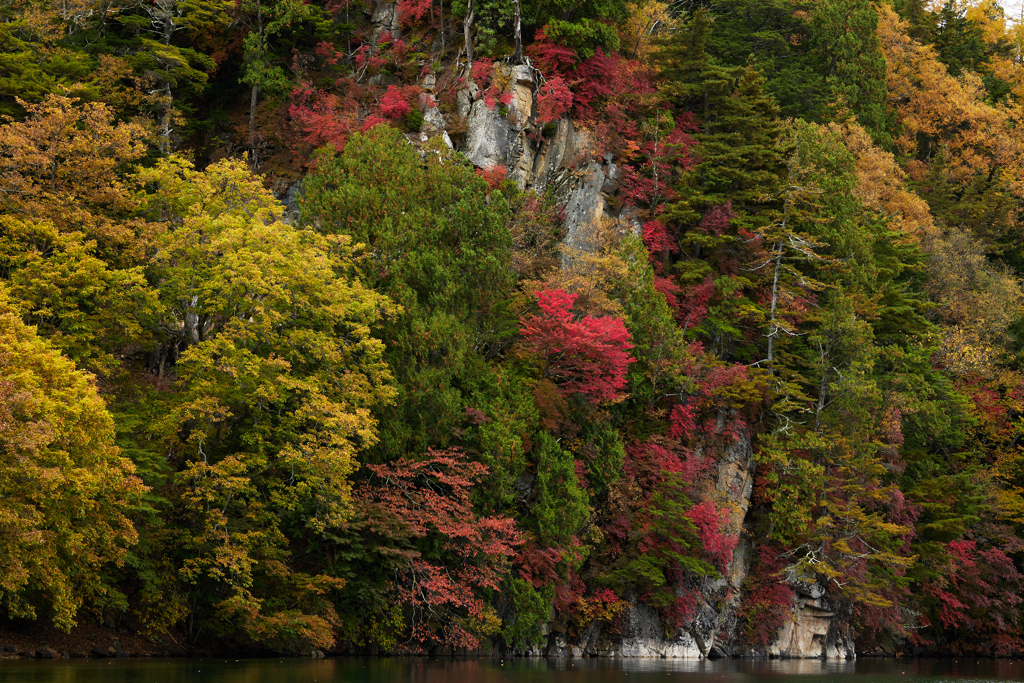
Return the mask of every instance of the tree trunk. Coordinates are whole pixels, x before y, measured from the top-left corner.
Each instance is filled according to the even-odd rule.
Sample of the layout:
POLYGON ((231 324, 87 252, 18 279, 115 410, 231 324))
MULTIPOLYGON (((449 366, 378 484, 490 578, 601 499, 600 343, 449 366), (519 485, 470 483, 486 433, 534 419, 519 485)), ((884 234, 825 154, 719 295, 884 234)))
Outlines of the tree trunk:
POLYGON ((521 13, 520 0, 514 0, 514 35, 515 43, 514 62, 517 64, 521 63, 523 58, 522 51, 521 20, 521 13))
POLYGON ((443 56, 445 50, 446 44, 444 24, 443 15, 443 0, 439 0, 439 32, 441 43, 441 52, 443 56))
POLYGON ((778 247, 778 253, 775 259, 771 299, 768 334, 767 363, 769 371, 774 374, 773 362, 774 360, 774 340, 780 329, 776 321, 776 314, 779 291, 779 277, 783 255, 784 246, 780 240, 778 247))
POLYGON ((172 120, 173 102, 173 96, 170 83, 165 81, 164 88, 164 100, 160 135, 163 139, 160 145, 161 153, 167 156, 171 151, 172 120))
POLYGON ((473 48, 471 30, 474 19, 474 9, 473 0, 468 0, 467 13, 464 22, 464 32, 465 46, 467 58, 467 67, 471 68, 473 64, 473 48))
POLYGON ((258 93, 258 85, 253 84, 251 90, 250 99, 248 132, 249 134, 249 143, 251 146, 254 142, 255 134, 255 121, 258 93))
MULTIPOLYGON (((256 126, 255 119, 259 90, 258 79, 254 77, 250 95, 249 120, 248 132, 249 136, 248 142, 250 149, 254 149, 256 126)), ((257 58, 263 60, 266 56, 267 46, 265 42, 266 37, 264 31, 262 8, 262 1, 257 0, 256 7, 256 22, 257 34, 259 37, 259 54, 257 58)))

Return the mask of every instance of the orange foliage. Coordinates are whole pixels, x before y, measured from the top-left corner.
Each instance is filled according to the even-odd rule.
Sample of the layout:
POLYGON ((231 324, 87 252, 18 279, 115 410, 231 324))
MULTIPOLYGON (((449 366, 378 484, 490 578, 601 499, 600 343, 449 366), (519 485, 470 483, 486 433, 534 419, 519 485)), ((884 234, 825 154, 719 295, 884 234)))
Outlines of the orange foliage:
POLYGON ((992 105, 985 102, 986 92, 979 75, 968 72, 957 78, 950 75, 933 48, 919 43, 908 35, 908 23, 900 19, 890 6, 883 4, 878 8, 879 18, 878 34, 887 64, 887 82, 890 105, 894 108, 902 130, 896 139, 899 152, 913 159, 906 166, 913 180, 923 180, 927 170, 922 158, 942 164, 950 182, 965 188, 978 176, 994 175, 1001 178, 1018 197, 1024 197, 1024 140, 1011 131, 1020 125, 1019 113, 1007 104, 992 105))
POLYGON ((830 124, 829 128, 839 133, 855 160, 858 185, 855 194, 867 208, 890 217, 890 223, 905 235, 919 241, 937 235, 938 231, 927 203, 923 199, 908 188, 906 174, 898 164, 894 156, 874 145, 866 131, 856 123, 830 124))
POLYGON ((78 231, 97 241, 102 251, 114 253, 130 251, 139 246, 130 224, 117 219, 138 206, 131 188, 120 176, 128 164, 141 158, 145 152, 145 130, 138 124, 115 123, 113 111, 103 103, 80 103, 74 98, 48 95, 42 103, 34 105, 19 101, 29 114, 25 122, 8 122, 0 127, 0 206, 5 211, 51 221, 62 232, 78 231))

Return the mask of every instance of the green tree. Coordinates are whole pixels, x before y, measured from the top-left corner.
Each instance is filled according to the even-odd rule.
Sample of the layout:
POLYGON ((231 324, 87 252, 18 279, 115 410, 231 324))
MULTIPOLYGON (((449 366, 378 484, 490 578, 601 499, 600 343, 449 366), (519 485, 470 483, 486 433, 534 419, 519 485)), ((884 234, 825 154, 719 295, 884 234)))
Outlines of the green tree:
POLYGON ((826 113, 827 91, 821 71, 814 62, 811 52, 812 28, 808 25, 818 3, 786 0, 725 0, 709 6, 715 20, 714 29, 708 36, 708 52, 723 65, 737 67, 752 59, 765 76, 767 89, 778 102, 783 115, 815 120, 826 113))
POLYGON ((312 7, 299 0, 245 0, 239 5, 246 20, 249 30, 243 41, 244 62, 245 66, 241 82, 250 87, 248 142, 251 147, 255 143, 256 125, 256 110, 260 92, 265 97, 279 95, 287 91, 293 82, 280 64, 280 51, 275 51, 277 39, 285 37, 295 23, 302 22, 314 16, 312 7))
POLYGON ((763 313, 749 297, 752 282, 746 273, 738 272, 738 264, 750 261, 750 234, 776 220, 785 176, 786 142, 776 103, 765 90, 765 81, 751 61, 741 67, 725 67, 706 51, 713 24, 709 11, 698 10, 682 29, 666 40, 659 57, 663 96, 675 107, 697 113, 701 123, 695 155, 701 160, 692 171, 683 174, 676 190, 678 200, 666 206, 665 216, 677 232, 681 255, 673 267, 682 286, 694 286, 710 278, 714 284, 714 299, 708 313, 696 331, 711 342, 713 351, 724 358, 751 353, 744 341, 750 328, 758 325, 763 313))
MULTIPOLYGON (((400 393, 395 405, 381 413, 381 441, 373 457, 383 462, 408 454, 460 444, 490 465, 492 476, 522 468, 521 435, 530 433, 534 412, 523 399, 527 389, 493 365, 516 332, 516 320, 508 308, 514 277, 511 261, 510 207, 502 189, 488 193, 487 184, 446 147, 434 144, 425 150, 425 159, 390 126, 377 126, 364 135, 354 135, 341 154, 329 150, 320 152, 315 170, 304 183, 301 219, 326 234, 347 234, 366 244, 370 256, 361 263, 360 275, 365 285, 390 297, 403 308, 401 314, 386 318, 378 329, 400 393), (503 444, 498 452, 483 448, 483 440, 503 444)), ((506 495, 507 489, 497 486, 489 495, 506 495)))
POLYGON ((878 17, 873 5, 865 0, 823 0, 815 4, 811 19, 811 53, 819 71, 824 77, 834 114, 844 119, 844 110, 848 108, 877 143, 887 146, 892 142, 887 110, 888 96, 886 81, 886 65, 877 34, 878 17))

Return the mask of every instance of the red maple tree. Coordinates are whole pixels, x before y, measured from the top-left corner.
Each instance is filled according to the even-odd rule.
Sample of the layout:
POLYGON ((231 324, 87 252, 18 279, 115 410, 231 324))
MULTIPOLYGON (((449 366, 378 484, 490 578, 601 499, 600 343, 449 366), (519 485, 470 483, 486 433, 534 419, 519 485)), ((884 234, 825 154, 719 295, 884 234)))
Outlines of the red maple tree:
POLYGON ((554 381, 564 395, 581 394, 593 403, 616 400, 622 397, 622 390, 626 385, 626 370, 634 360, 629 353, 633 346, 630 335, 621 318, 588 315, 576 320, 571 309, 577 296, 558 289, 535 292, 542 315, 532 315, 522 322, 521 330, 526 348, 545 359, 545 376, 554 381))

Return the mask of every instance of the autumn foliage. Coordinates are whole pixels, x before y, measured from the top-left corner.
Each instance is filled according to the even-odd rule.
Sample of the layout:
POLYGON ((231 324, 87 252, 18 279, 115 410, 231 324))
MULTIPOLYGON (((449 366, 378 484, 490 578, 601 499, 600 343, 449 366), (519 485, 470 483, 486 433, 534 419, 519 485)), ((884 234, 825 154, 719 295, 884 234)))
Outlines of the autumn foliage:
POLYGON ((578 394, 594 403, 617 400, 626 384, 625 373, 633 359, 628 355, 631 348, 630 335, 620 318, 585 316, 575 320, 571 307, 577 297, 562 290, 536 292, 541 314, 528 317, 521 323, 525 349, 540 356, 545 362, 544 374, 556 383, 562 393, 568 396, 578 394))
POLYGON ((0 620, 40 619, 66 630, 90 621, 132 630, 187 651, 417 653, 614 650, 639 613, 658 618, 657 636, 711 653, 821 657, 837 651, 1018 657, 1024 650, 1024 454, 1024 142, 1024 28, 995 0, 872 3, 868 0, 536 1, 169 0, 93 3, 15 3, 0 26, 0 620), (830 615, 827 642, 780 642, 780 629, 809 610, 830 615))
POLYGON ((394 598, 409 608, 410 638, 421 647, 438 644, 450 647, 477 648, 481 638, 494 634, 499 619, 483 597, 485 590, 498 590, 509 561, 523 541, 512 519, 477 515, 473 510, 470 498, 471 489, 483 479, 489 470, 479 463, 469 461, 457 450, 428 453, 426 458, 418 461, 401 459, 389 465, 368 465, 372 475, 356 493, 360 515, 365 516, 367 528, 388 538, 391 544, 401 541, 388 553, 398 560, 392 588, 394 598))

